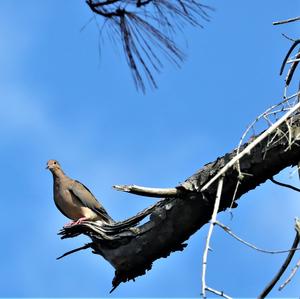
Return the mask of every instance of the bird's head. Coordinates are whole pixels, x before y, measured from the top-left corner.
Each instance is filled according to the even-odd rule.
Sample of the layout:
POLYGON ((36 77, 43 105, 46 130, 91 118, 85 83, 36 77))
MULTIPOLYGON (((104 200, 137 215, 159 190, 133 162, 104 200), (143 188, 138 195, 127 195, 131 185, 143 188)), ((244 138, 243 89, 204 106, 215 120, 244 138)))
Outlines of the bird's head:
POLYGON ((61 169, 59 162, 56 160, 50 160, 47 162, 47 166, 46 169, 50 169, 48 170, 53 171, 57 169, 61 169))

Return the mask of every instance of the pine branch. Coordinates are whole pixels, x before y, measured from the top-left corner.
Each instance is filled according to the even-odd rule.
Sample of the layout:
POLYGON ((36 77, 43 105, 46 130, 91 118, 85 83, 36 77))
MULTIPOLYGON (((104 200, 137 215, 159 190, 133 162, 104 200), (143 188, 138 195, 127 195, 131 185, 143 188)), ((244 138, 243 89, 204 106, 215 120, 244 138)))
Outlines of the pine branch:
POLYGON ((137 89, 146 92, 146 81, 153 88, 157 88, 154 72, 158 73, 164 68, 163 60, 166 60, 177 66, 181 65, 185 58, 184 54, 177 45, 175 39, 178 31, 182 31, 183 25, 190 25, 202 28, 200 20, 207 21, 211 20, 208 13, 212 8, 200 3, 200 0, 99 0, 87 0, 86 2, 91 11, 105 20, 110 20, 112 25, 108 28, 110 31, 109 35, 116 35, 123 49, 127 63, 132 73, 132 76, 137 89))

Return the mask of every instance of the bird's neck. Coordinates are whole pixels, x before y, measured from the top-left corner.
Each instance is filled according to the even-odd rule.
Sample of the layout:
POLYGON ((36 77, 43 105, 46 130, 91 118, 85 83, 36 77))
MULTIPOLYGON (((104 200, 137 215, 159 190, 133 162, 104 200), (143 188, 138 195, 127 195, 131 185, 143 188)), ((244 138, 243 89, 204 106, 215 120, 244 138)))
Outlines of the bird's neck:
POLYGON ((61 170, 63 169, 53 169, 51 170, 54 180, 58 179, 59 180, 65 177, 65 175, 63 171, 61 170))

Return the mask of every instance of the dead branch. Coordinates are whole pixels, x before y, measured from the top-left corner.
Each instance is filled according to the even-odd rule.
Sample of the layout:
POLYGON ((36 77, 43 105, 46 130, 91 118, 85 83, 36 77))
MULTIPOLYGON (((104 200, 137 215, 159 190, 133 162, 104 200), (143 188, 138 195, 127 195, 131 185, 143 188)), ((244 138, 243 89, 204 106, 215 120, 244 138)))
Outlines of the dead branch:
POLYGON ((225 177, 221 176, 218 182, 216 197, 212 214, 210 222, 209 229, 207 235, 205 247, 203 252, 202 267, 202 298, 206 299, 206 292, 208 289, 208 287, 206 283, 206 276, 207 264, 208 254, 210 246, 210 243, 213 231, 214 225, 216 223, 217 219, 217 214, 219 210, 220 205, 220 201, 223 187, 224 178, 225 177))
POLYGON ((273 25, 279 25, 293 22, 298 21, 300 20, 300 17, 294 17, 296 18, 292 18, 284 20, 273 22, 273 25))
POLYGON ((289 86, 290 82, 291 82, 296 69, 297 69, 298 63, 299 65, 300 54, 300 50, 299 48, 297 55, 296 53, 295 59, 291 65, 291 66, 287 74, 286 78, 285 82, 286 80, 286 86, 289 86))
POLYGON ((164 197, 171 197, 178 196, 180 195, 182 191, 178 188, 153 188, 145 187, 134 185, 114 185, 113 188, 118 191, 121 191, 130 193, 142 196, 153 197, 161 198, 164 197))
MULTIPOLYGON (((284 116, 279 119, 273 124, 265 131, 256 138, 245 147, 244 147, 242 151, 236 154, 236 156, 232 159, 213 177, 201 188, 201 192, 205 191, 205 190, 221 176, 225 173, 238 162, 246 155, 250 153, 251 150, 263 140, 267 137, 269 137, 274 130, 278 129, 279 126, 284 122, 296 111, 300 108, 300 102, 299 102, 287 112, 286 112, 284 116)), ((290 126, 287 126, 288 129, 290 129, 290 126)))
POLYGON ((71 254, 79 251, 84 250, 88 248, 91 248, 93 243, 89 243, 83 246, 72 250, 67 252, 60 256, 56 258, 58 260, 71 254))
MULTIPOLYGON (((300 266, 300 260, 299 260, 296 265, 292 270, 291 273, 284 283, 279 287, 279 291, 281 291, 292 279, 296 273, 300 266)), ((300 239, 300 223, 299 219, 296 219, 295 227, 296 231, 297 234, 299 239, 300 239)), ((300 240, 299 241, 300 243, 300 240)))
MULTIPOLYGON (((90 237, 93 243, 93 251, 106 259, 115 269, 115 276, 113 280, 113 288, 117 287, 120 283, 133 279, 151 269, 153 262, 157 259, 168 256, 172 252, 185 249, 186 244, 183 243, 194 233, 210 220, 212 213, 216 196, 217 184, 213 182, 204 192, 200 191, 224 166, 236 156, 236 150, 206 165, 176 188, 180 189, 180 195, 163 199, 135 216, 115 224, 102 226, 92 222, 86 222, 72 227, 64 228, 61 232, 62 238, 71 238, 83 233, 90 237), (150 220, 141 225, 137 224, 148 215, 150 220)), ((240 159, 240 170, 251 175, 243 178, 237 191, 233 208, 237 206, 236 201, 244 194, 260 185, 286 167, 298 164, 300 152, 299 144, 295 141, 290 147, 288 138, 281 138, 272 144, 265 139, 240 159)), ((224 182, 219 211, 223 211, 231 206, 233 195, 236 189, 236 184, 240 172, 234 167, 230 167, 224 174, 224 182)), ((300 127, 300 120, 298 115, 292 117, 289 123, 293 131, 300 127)), ((289 130, 285 121, 279 128, 286 135, 289 130)), ((241 146, 241 152, 249 145, 241 146)))
POLYGON ((244 240, 232 232, 231 229, 218 221, 216 221, 215 224, 216 225, 223 229, 224 231, 237 240, 243 244, 257 251, 270 254, 277 254, 286 253, 292 251, 296 251, 300 250, 300 247, 292 247, 291 249, 283 250, 272 250, 274 251, 262 249, 244 240))
POLYGON ((299 259, 296 265, 292 270, 290 275, 283 284, 279 287, 279 291, 281 291, 292 279, 295 275, 300 266, 300 261, 299 259))
POLYGON ((270 177, 270 181, 273 182, 273 183, 278 185, 284 187, 291 189, 295 191, 300 192, 300 189, 289 184, 283 183, 280 182, 276 180, 272 177, 271 179, 270 177))
POLYGON ((209 287, 206 287, 207 291, 208 291, 214 294, 227 299, 231 299, 233 298, 227 295, 222 291, 219 291, 209 287))
MULTIPOLYGON (((286 86, 289 86, 290 82, 292 81, 293 75, 299 63, 298 59, 300 58, 300 49, 294 58, 290 68, 289 69, 285 80, 286 84, 286 86)), ((297 40, 295 40, 290 48, 287 53, 282 63, 280 70, 280 75, 282 75, 285 66, 288 62, 290 56, 294 49, 299 45, 300 41, 299 39, 297 40)))
POLYGON ((295 253, 295 250, 292 250, 298 246, 300 239, 299 235, 300 236, 297 226, 297 224, 299 229, 299 222, 298 224, 296 219, 296 235, 292 245, 291 250, 288 255, 286 259, 278 272, 275 276, 265 288, 262 292, 258 297, 259 299, 264 298, 268 295, 278 281, 285 271, 290 263, 295 253))

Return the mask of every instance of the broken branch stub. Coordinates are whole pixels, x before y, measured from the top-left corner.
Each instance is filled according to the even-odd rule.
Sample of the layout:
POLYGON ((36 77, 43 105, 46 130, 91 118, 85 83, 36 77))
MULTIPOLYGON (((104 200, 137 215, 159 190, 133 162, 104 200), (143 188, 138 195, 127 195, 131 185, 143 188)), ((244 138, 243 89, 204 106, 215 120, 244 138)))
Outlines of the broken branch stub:
MULTIPOLYGON (((236 156, 236 150, 221 157, 215 161, 207 164, 184 182, 175 188, 180 189, 180 195, 163 199, 136 215, 126 220, 109 225, 98 225, 92 222, 86 222, 72 227, 64 228, 60 233, 63 238, 71 238, 83 233, 91 238, 93 252, 102 256, 115 268, 115 276, 113 280, 113 289, 121 283, 133 279, 151 269, 153 262, 157 259, 167 256, 174 251, 183 250, 185 246, 184 242, 194 233, 210 220, 216 195, 217 184, 213 182, 203 193, 199 190, 231 160, 236 156), (138 225, 139 221, 143 220, 146 216, 151 216, 144 224, 138 225)), ((270 144, 267 137, 239 161, 240 170, 244 173, 252 174, 243 178, 235 195, 235 200, 239 198, 244 194, 260 185, 286 167, 297 165, 299 160, 300 148, 298 140, 291 142, 289 138, 282 137, 270 144)), ((224 183, 219 212, 231 206, 238 179, 239 172, 234 165, 224 173, 224 183)), ((280 126, 280 130, 288 135, 291 130, 300 127, 299 115, 295 115, 289 121, 289 129, 286 122, 280 126)), ((271 134, 268 139, 273 139, 271 134)), ((245 148, 247 143, 241 149, 245 148)))
POLYGON ((180 196, 181 192, 180 187, 174 188, 153 188, 145 187, 134 185, 114 185, 113 188, 118 191, 121 191, 130 193, 142 196, 153 197, 161 198, 164 197, 169 197, 180 196))

